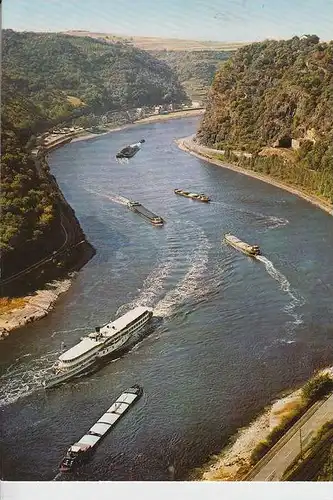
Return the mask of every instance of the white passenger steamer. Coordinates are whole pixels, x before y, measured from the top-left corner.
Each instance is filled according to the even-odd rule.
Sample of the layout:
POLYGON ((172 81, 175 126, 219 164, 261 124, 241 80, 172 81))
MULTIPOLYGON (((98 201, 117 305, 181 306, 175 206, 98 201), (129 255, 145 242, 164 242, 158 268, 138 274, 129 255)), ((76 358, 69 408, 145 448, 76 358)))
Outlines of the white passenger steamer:
POLYGON ((43 384, 45 388, 49 388, 65 381, 85 371, 100 360, 124 347, 134 334, 141 330, 149 321, 153 314, 152 310, 146 307, 139 306, 117 319, 101 327, 96 327, 95 331, 82 338, 78 344, 60 355, 57 362, 54 367, 54 375, 47 379, 43 384))
POLYGON ((59 468, 61 472, 70 472, 78 466, 88 460, 91 456, 97 445, 101 440, 113 427, 131 406, 140 398, 143 393, 143 389, 138 385, 134 385, 124 392, 80 440, 69 447, 66 454, 61 463, 59 468))

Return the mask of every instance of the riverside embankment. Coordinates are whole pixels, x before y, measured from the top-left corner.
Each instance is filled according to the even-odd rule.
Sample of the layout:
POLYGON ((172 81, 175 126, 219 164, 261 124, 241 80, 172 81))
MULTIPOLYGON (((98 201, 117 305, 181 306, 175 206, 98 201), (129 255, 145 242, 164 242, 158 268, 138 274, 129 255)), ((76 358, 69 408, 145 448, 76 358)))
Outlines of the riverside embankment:
MULTIPOLYGON (((289 435, 297 443, 290 443, 293 454, 288 461, 282 464, 280 474, 266 480, 279 480, 282 476, 284 471, 299 452, 300 438, 293 429, 302 425, 312 418, 315 420, 316 412, 326 400, 319 401, 310 406, 304 416, 304 411, 300 411, 304 405, 301 387, 276 400, 272 404, 265 408, 259 416, 245 428, 239 430, 230 440, 231 444, 226 447, 218 454, 214 455, 206 466, 196 472, 196 479, 204 481, 212 481, 219 480, 224 481, 255 480, 255 470, 258 474, 260 464, 266 460, 266 456, 272 458, 273 450, 278 448, 278 444, 268 452, 260 463, 252 464, 252 453, 259 444, 266 441, 272 431, 278 427, 284 420, 289 418, 294 413, 300 412, 298 421, 281 436, 281 441, 286 441, 289 435), (252 475, 252 479, 247 479, 252 475)), ((320 419, 312 432, 312 438, 323 424, 331 418, 327 413, 327 420, 320 419)), ((333 378, 333 367, 322 370, 319 374, 327 374, 333 378)), ((303 436, 304 446, 309 443, 309 438, 304 432, 303 436)))
POLYGON ((99 133, 94 133, 87 130, 79 130, 64 134, 59 134, 58 138, 56 136, 50 141, 45 144, 44 147, 46 151, 50 151, 70 142, 76 142, 103 136, 113 132, 124 130, 134 125, 158 122, 169 120, 201 115, 205 112, 205 108, 192 108, 194 109, 180 110, 163 114, 151 115, 120 126, 116 124, 111 126, 107 124, 103 127, 104 131, 99 133))
MULTIPOLYGON (((251 177, 285 190, 302 198, 332 215, 333 213, 333 205, 319 197, 308 193, 298 188, 275 179, 268 175, 263 174, 228 163, 217 158, 216 155, 224 153, 220 150, 206 147, 195 141, 195 134, 193 135, 176 141, 181 150, 186 151, 215 165, 220 166, 251 177)), ((234 152, 238 155, 242 154, 247 155, 246 153, 234 152)))

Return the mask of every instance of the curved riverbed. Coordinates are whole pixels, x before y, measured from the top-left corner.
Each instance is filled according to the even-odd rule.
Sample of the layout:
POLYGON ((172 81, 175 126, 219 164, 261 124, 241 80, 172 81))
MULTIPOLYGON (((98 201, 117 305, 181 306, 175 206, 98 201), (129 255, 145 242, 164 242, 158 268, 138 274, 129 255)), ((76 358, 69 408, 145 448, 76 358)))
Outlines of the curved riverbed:
POLYGON ((51 154, 50 166, 65 196, 74 209, 89 240, 97 248, 97 254, 79 274, 68 292, 61 297, 55 309, 44 319, 15 332, 1 344, 1 411, 5 426, 2 433, 3 478, 10 480, 51 480, 57 473, 57 466, 66 448, 84 434, 121 392, 134 383, 143 384, 145 395, 98 447, 93 460, 68 479, 81 480, 168 480, 173 465, 176 479, 184 478, 190 469, 202 463, 210 454, 218 451, 239 426, 246 425, 259 410, 286 388, 303 381, 317 369, 333 362, 332 296, 333 286, 333 228, 332 217, 291 194, 235 172, 211 165, 179 150, 173 140, 193 133, 197 125, 197 117, 137 126, 92 140, 69 144, 51 154), (114 359, 98 372, 46 392, 40 390, 40 384, 58 355, 62 341, 69 347, 91 328, 136 305, 152 306, 157 317, 150 331, 118 359, 114 359), (249 258, 221 242, 224 231, 261 246, 265 259, 260 261, 249 258), (139 201, 167 221, 163 228, 152 226, 126 208, 122 197, 139 201), (124 145, 145 137, 144 149, 126 166, 115 163, 114 154, 124 145), (213 201, 207 205, 174 195, 172 190, 177 187, 207 193, 213 201))

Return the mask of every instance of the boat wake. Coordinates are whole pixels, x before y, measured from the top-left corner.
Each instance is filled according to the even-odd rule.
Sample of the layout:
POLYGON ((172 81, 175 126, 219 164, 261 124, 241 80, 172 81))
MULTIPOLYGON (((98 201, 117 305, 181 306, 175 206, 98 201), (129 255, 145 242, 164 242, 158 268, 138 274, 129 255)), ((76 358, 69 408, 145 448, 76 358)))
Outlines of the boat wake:
POLYGON ((296 327, 303 323, 302 315, 297 313, 295 309, 305 304, 305 300, 297 291, 293 289, 290 283, 286 277, 279 271, 275 268, 273 264, 270 260, 263 256, 260 255, 255 258, 260 261, 264 264, 267 271, 270 276, 279 283, 281 289, 288 294, 291 300, 284 308, 283 310, 293 318, 293 320, 287 323, 287 331, 290 335, 294 331, 296 327))
POLYGON ((282 227, 288 224, 289 222, 290 221, 286 219, 273 216, 268 216, 268 217, 270 224, 266 231, 271 229, 275 229, 279 227, 282 227))
POLYGON ((264 227, 263 232, 266 232, 270 230, 285 226, 289 223, 289 220, 287 219, 282 218, 270 215, 268 215, 258 212, 254 212, 242 209, 237 209, 237 211, 241 212, 248 215, 254 216, 259 224, 261 223, 267 227, 264 227))
POLYGON ((170 274, 174 266, 174 261, 175 260, 171 259, 158 265, 158 267, 153 269, 153 270, 147 277, 143 283, 140 295, 135 299, 129 303, 121 306, 116 312, 116 316, 124 314, 134 308, 140 306, 153 307, 155 302, 158 295, 163 292, 164 285, 165 281, 170 274))
POLYGON ((0 407, 11 404, 21 398, 31 394, 37 390, 42 388, 42 382, 51 372, 52 366, 60 352, 55 351, 45 354, 45 355, 25 363, 21 361, 23 357, 19 358, 11 365, 7 369, 0 379, 1 388, 0 407))
POLYGON ((207 280, 203 281, 207 267, 209 252, 211 245, 204 231, 200 228, 196 227, 196 237, 199 244, 190 256, 189 254, 190 266, 185 276, 175 288, 167 293, 164 298, 157 303, 154 310, 154 315, 164 317, 170 316, 173 312, 178 307, 189 298, 199 299, 207 295, 211 291, 212 286, 207 280))
POLYGON ((207 266, 209 249, 211 245, 204 231, 193 223, 189 222, 186 224, 195 230, 195 239, 191 240, 196 242, 194 249, 191 242, 191 249, 186 257, 188 269, 183 279, 171 290, 162 298, 163 291, 165 290, 165 281, 172 273, 185 255, 180 255, 181 248, 168 244, 167 251, 162 254, 160 260, 162 261, 157 267, 153 269, 144 282, 140 295, 134 300, 118 309, 117 314, 123 314, 132 308, 139 306, 153 307, 155 316, 164 317, 168 316, 188 298, 200 298, 208 294, 212 286, 207 279, 204 285, 201 279, 205 274, 207 266))
MULTIPOLYGON (((215 277, 210 280, 207 274, 207 265, 211 244, 202 228, 191 222, 185 223, 189 229, 188 250, 187 254, 180 246, 178 240, 178 224, 184 225, 183 221, 175 221, 174 226, 167 236, 167 243, 159 258, 159 264, 152 270, 143 283, 139 296, 127 304, 121 306, 117 311, 116 316, 123 314, 135 307, 140 305, 154 308, 154 316, 165 317, 170 316, 182 303, 189 299, 199 300, 216 288, 215 277), (180 267, 186 269, 185 274, 172 290, 167 291, 166 280, 180 267)), ((10 404, 42 388, 42 381, 51 374, 52 366, 59 355, 59 351, 57 350, 32 360, 28 354, 17 359, 6 371, 0 379, 2 387, 2 393, 0 397, 0 407, 10 404)), ((65 331, 53 331, 52 336, 65 333, 65 331)), ((76 331, 82 329, 77 327, 76 331)))
POLYGON ((175 243, 177 240, 177 232, 176 225, 181 221, 175 221, 174 227, 168 228, 166 232, 167 235, 166 246, 158 258, 158 263, 147 276, 142 285, 139 296, 134 299, 130 302, 119 307, 115 315, 118 316, 124 314, 134 308, 139 306, 154 307, 159 296, 163 294, 166 279, 170 276, 176 264, 181 260, 180 249, 175 243))
POLYGON ((222 202, 210 202, 213 204, 223 205, 224 210, 229 210, 235 212, 241 213, 245 215, 248 215, 256 219, 259 224, 262 223, 266 225, 264 232, 284 226, 288 224, 290 220, 286 219, 253 211, 240 208, 234 207, 222 202))
POLYGON ((113 202, 123 205, 127 205, 127 204, 130 200, 120 195, 109 193, 105 193, 98 191, 96 191, 86 187, 83 187, 86 191, 96 195, 97 196, 102 197, 108 199, 113 202))
POLYGON ((85 331, 87 330, 87 326, 83 326, 85 327, 79 327, 74 329, 68 330, 61 330, 55 331, 51 334, 51 338, 53 338, 57 335, 61 334, 65 334, 74 332, 79 331, 85 331))

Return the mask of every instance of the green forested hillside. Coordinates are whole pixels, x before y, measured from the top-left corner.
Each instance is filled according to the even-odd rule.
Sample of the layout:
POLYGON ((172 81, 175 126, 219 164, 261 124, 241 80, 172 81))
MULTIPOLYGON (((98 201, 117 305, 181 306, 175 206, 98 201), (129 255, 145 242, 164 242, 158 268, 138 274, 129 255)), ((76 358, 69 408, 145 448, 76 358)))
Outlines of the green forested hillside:
POLYGON ((333 42, 321 43, 316 35, 299 38, 295 37, 285 41, 268 41, 252 44, 240 49, 228 60, 217 74, 213 82, 205 114, 198 132, 199 140, 210 147, 214 145, 222 149, 241 149, 253 152, 255 156, 250 160, 242 160, 245 165, 307 188, 328 198, 333 197, 333 42), (261 148, 269 146, 282 139, 300 139, 300 148, 294 153, 294 162, 288 165, 287 159, 276 156, 270 158, 256 157, 261 148))
POLYGON ((178 103, 187 102, 188 98, 177 77, 167 65, 146 52, 120 42, 113 44, 82 37, 71 37, 66 35, 19 32, 4 29, 2 51, 2 156, 0 236, 1 260, 15 272, 18 268, 22 270, 30 250, 30 264, 47 253, 52 253, 52 244, 58 249, 62 234, 61 220, 68 224, 67 232, 82 233, 69 208, 62 203, 58 188, 40 161, 34 161, 30 155, 28 146, 32 135, 43 131, 58 123, 89 113, 99 115, 105 112, 164 103, 178 103))
POLYGON ((46 180, 38 175, 35 164, 28 153, 23 148, 18 132, 12 129, 6 121, 2 121, 2 153, 1 186, 1 198, 0 250, 3 256, 18 247, 24 245, 30 241, 37 240, 47 229, 53 220, 55 213, 55 194, 48 184, 46 180))
POLYGON ((148 53, 121 42, 111 44, 86 37, 72 37, 60 34, 31 33, 3 30, 3 58, 2 63, 4 75, 2 99, 5 114, 16 127, 29 127, 35 131, 66 118, 89 112, 98 114, 108 111, 165 103, 179 103, 187 101, 188 97, 173 71, 163 62, 158 60, 148 53), (24 98, 22 110, 17 103, 16 91, 24 98))
POLYGON ((190 97, 195 101, 206 102, 208 91, 216 72, 231 55, 232 51, 203 50, 197 51, 182 51, 160 50, 158 51, 149 51, 153 56, 167 63, 176 74, 190 97))

